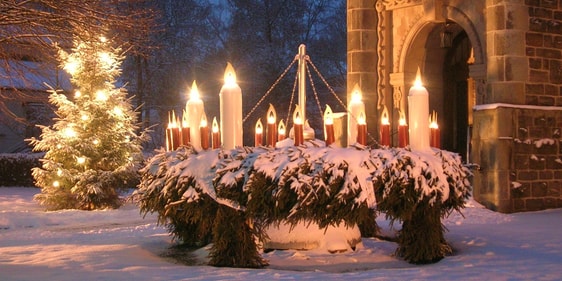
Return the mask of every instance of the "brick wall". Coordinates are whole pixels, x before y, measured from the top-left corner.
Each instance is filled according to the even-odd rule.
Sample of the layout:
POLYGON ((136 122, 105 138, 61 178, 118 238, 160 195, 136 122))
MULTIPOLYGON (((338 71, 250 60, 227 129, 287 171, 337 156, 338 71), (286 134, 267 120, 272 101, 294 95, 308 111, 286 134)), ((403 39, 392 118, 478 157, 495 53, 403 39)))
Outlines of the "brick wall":
POLYGON ((554 106, 562 106, 562 1, 554 0, 526 0, 525 3, 528 7, 529 19, 528 18, 529 30, 526 34, 526 52, 529 62, 529 79, 526 85, 526 104, 535 105, 554 106))
POLYGON ((534 108, 532 109, 514 109, 513 113, 515 126, 513 126, 514 134, 513 160, 512 167, 514 171, 511 175, 512 185, 510 190, 514 211, 532 211, 544 209, 562 207, 562 149, 560 140, 562 124, 562 111, 534 108))

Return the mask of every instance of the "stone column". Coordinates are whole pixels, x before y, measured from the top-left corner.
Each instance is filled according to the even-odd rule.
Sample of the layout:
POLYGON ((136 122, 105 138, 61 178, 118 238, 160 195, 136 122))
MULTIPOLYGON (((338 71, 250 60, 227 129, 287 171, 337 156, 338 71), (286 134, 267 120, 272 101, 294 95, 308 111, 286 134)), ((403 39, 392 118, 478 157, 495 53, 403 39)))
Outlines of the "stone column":
POLYGON ((363 101, 366 106, 366 111, 367 127, 370 135, 378 140, 378 124, 379 115, 377 107, 377 84, 376 80, 377 74, 377 17, 375 7, 376 0, 347 0, 347 7, 347 104, 351 99, 351 93, 355 84, 358 84, 361 89, 363 96, 363 101))

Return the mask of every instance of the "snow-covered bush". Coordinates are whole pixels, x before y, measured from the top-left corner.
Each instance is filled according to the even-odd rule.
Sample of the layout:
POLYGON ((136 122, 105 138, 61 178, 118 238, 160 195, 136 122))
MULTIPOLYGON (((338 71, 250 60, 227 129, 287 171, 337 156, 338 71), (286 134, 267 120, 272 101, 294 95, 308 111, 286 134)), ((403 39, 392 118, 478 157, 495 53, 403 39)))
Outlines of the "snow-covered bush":
POLYGON ((440 218, 453 210, 461 210, 470 191, 469 171, 461 165, 460 158, 452 153, 436 150, 432 152, 417 153, 404 149, 373 149, 366 147, 332 148, 323 146, 320 142, 307 142, 304 146, 275 148, 249 147, 227 150, 194 151, 191 147, 184 147, 172 152, 160 152, 141 170, 142 178, 138 189, 134 194, 140 199, 141 213, 158 212, 160 224, 166 224, 175 238, 189 245, 212 243, 210 263, 218 266, 259 267, 267 264, 260 258, 259 247, 267 238, 263 230, 268 225, 283 222, 293 224, 310 221, 324 227, 342 223, 349 226, 362 226, 372 232, 376 231, 375 210, 384 211, 391 219, 405 222, 400 235, 398 253, 410 262, 431 261, 439 260, 432 253, 428 259, 426 251, 435 251, 441 259, 445 243, 440 218), (419 235, 408 231, 426 232, 440 242, 417 248, 419 244, 428 240, 418 241, 419 235), (436 213, 427 220, 417 220, 425 212, 436 213))
POLYGON ((0 186, 34 186, 34 181, 30 170, 41 165, 39 161, 43 154, 36 153, 32 154, 28 153, 15 153, 13 154, 0 154, 0 186))
POLYGON ((391 221, 402 221, 402 228, 399 233, 397 254, 412 263, 431 263, 439 260, 452 251, 444 238, 444 229, 440 220, 454 210, 460 211, 470 194, 471 186, 468 180, 471 174, 469 170, 463 166, 459 155, 450 152, 438 150, 423 152, 413 152, 406 149, 391 149, 392 157, 388 157, 388 153, 380 154, 379 158, 384 160, 384 168, 377 171, 375 178, 378 202, 377 207, 380 212, 384 212, 391 221))

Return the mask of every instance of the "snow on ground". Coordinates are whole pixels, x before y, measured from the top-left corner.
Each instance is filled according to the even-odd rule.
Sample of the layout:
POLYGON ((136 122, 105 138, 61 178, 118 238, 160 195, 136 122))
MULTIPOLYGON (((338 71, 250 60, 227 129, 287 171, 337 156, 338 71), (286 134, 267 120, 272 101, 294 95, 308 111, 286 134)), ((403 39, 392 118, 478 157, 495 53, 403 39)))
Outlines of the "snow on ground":
MULTIPOLYGON (((0 280, 303 280, 526 280, 562 280, 562 209, 558 209, 527 213, 502 214, 489 211, 473 201, 464 211, 465 218, 454 212, 445 222, 448 229, 446 239, 455 248, 455 253, 435 264, 419 266, 409 264, 393 256, 397 244, 375 239, 363 239, 363 246, 352 252, 330 254, 323 250, 303 251, 274 251, 263 255, 272 264, 264 269, 217 268, 200 264, 206 254, 205 249, 194 252, 193 259, 197 265, 185 266, 166 256, 173 244, 165 228, 157 225, 155 215, 150 215, 143 219, 135 205, 128 203, 118 210, 90 211, 73 210, 46 212, 31 198, 40 191, 36 188, 2 187, 0 191, 0 280)), ((386 234, 394 231, 382 217, 378 221, 386 234)))

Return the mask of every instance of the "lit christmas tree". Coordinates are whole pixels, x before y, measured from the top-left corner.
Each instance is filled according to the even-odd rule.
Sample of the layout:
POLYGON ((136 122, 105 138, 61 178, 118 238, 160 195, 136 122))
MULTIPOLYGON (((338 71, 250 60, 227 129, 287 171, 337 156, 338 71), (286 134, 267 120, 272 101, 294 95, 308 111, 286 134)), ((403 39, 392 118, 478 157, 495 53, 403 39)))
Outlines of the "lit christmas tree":
POLYGON ((43 189, 34 198, 49 210, 64 209, 81 209, 88 210, 104 208, 117 208, 120 204, 118 189, 122 187, 130 187, 137 178, 137 164, 142 159, 141 136, 137 135, 137 115, 133 108, 125 90, 115 87, 116 78, 120 75, 122 58, 119 48, 112 48, 105 37, 93 36, 89 39, 85 39, 82 33, 79 41, 75 39, 73 52, 69 54, 62 50, 59 55, 65 69, 71 76, 71 80, 76 89, 74 97, 70 99, 64 93, 52 91, 49 98, 51 103, 56 106, 56 115, 55 124, 50 127, 42 127, 41 139, 31 139, 35 151, 46 151, 41 168, 34 168, 32 172, 37 186, 43 189))

